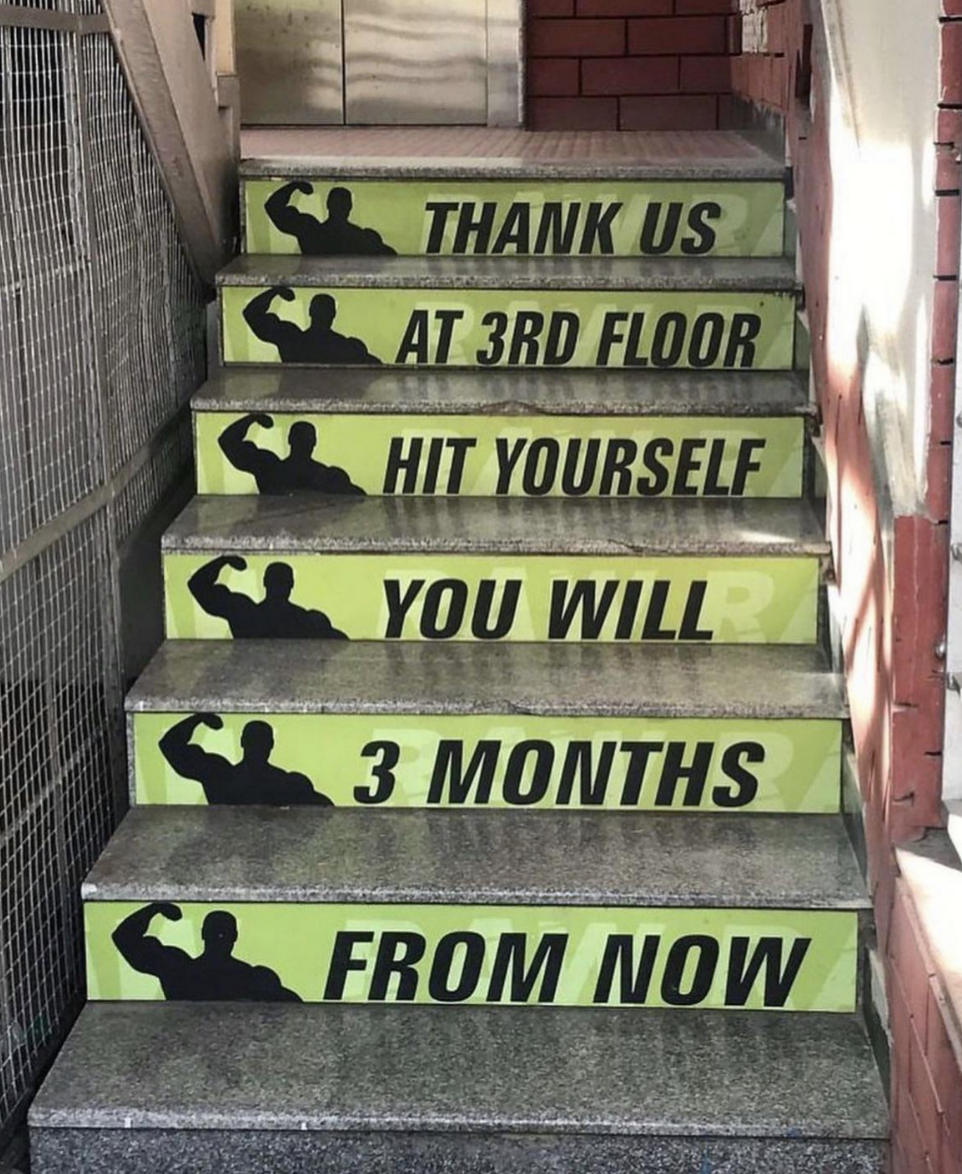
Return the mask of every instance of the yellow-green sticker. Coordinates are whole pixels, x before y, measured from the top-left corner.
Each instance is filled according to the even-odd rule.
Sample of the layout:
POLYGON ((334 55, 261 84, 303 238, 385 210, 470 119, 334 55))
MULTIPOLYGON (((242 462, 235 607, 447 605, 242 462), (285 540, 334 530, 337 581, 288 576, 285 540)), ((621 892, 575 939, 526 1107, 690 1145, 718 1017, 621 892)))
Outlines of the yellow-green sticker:
POLYGON ((395 640, 742 643, 806 644, 815 642, 820 561, 812 556, 740 558, 631 557, 389 554, 205 555, 173 553, 164 557, 168 638, 291 638, 395 640))
POLYGON ((687 291, 422 289, 385 287, 343 288, 226 286, 221 290, 225 362, 247 364, 278 362, 317 365, 457 367, 784 370, 793 367, 796 300, 793 293, 687 291))
POLYGON ((137 804, 410 807, 750 812, 754 813, 830 813, 839 811, 841 726, 839 721, 494 716, 195 713, 138 713, 133 716, 137 804))
POLYGON ((303 491, 356 495, 567 496, 576 497, 797 497, 801 494, 804 430, 801 418, 468 416, 254 413, 202 413, 195 415, 198 491, 203 494, 280 494, 303 491))
POLYGON ((88 902, 85 908, 89 998, 97 1000, 253 1000, 302 1002, 675 1007, 804 1012, 851 1012, 855 1008, 858 925, 856 912, 798 910, 326 904, 152 904, 88 902))
POLYGON ((589 181, 347 180, 264 178, 244 181, 245 251, 253 253, 325 256, 456 255, 508 256, 529 255, 596 256, 766 257, 782 255, 784 227, 784 184, 769 182, 704 181, 664 182, 589 181))

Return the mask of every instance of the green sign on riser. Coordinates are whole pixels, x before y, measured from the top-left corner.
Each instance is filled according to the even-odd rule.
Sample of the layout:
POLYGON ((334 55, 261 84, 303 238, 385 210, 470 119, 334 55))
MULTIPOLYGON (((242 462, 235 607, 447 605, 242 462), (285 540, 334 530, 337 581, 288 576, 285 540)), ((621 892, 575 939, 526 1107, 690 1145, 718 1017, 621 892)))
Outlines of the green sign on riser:
POLYGON ((521 255, 731 257, 772 257, 783 253, 785 185, 776 182, 676 181, 425 180, 353 180, 264 178, 244 181, 245 252, 323 256, 458 255, 505 256, 521 255))
POLYGON ((228 285, 221 289, 225 361, 230 364, 289 363, 324 365, 535 368, 539 367, 728 370, 786 370, 794 366, 795 293, 685 291, 428 289, 379 287, 321 289, 310 286, 257 287, 228 285))
POLYGON ((616 908, 418 905, 88 902, 85 909, 89 997, 96 1000, 252 1000, 297 1002, 676 1007, 803 1012, 852 1012, 856 1004, 858 916, 850 911, 690 908, 616 908))
POLYGON ((773 643, 808 644, 815 642, 820 565, 817 557, 679 557, 368 554, 167 554, 164 558, 167 636, 171 638, 304 638, 379 640, 481 640, 597 642, 773 643))
POLYGON ((203 494, 278 494, 306 490, 353 495, 610 496, 796 497, 801 495, 805 424, 801 418, 499 416, 249 413, 204 413, 195 416, 198 491, 203 494))
POLYGON ((841 725, 833 720, 770 720, 430 715, 246 713, 136 713, 133 717, 136 800, 137 804, 216 805, 230 804, 545 809, 594 809, 687 812, 830 813, 839 811, 841 725))

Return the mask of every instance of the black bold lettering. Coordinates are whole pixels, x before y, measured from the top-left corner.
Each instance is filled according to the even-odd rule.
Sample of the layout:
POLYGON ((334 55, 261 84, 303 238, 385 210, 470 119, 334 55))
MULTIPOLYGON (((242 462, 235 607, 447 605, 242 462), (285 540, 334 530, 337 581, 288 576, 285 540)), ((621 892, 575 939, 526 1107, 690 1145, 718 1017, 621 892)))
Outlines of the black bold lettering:
POLYGON ((661 985, 662 1000, 672 1006, 693 1006, 704 1001, 710 991, 719 960, 719 944, 714 938, 707 935, 687 935, 679 938, 674 942, 669 952, 661 985), (695 968, 688 984, 687 990, 683 989, 690 959, 697 954, 695 968))
POLYGON ((480 214, 476 219, 474 215, 476 205, 473 201, 463 203, 460 210, 453 251, 456 254, 467 253, 472 237, 474 238, 472 252, 476 254, 487 254, 497 208, 496 202, 482 202, 480 214))
POLYGON ((537 365, 540 351, 539 339, 544 327, 544 315, 538 311, 528 310, 517 310, 508 361, 510 365, 537 365))
POLYGON ((694 204, 688 214, 688 226, 695 235, 683 238, 681 245, 682 253, 689 256, 703 256, 711 252, 715 245, 717 237, 716 231, 709 222, 720 219, 722 214, 721 205, 716 202, 708 201, 694 204))
POLYGON ((458 494, 461 489, 467 452, 477 446, 477 439, 462 437, 460 438, 448 438, 446 442, 448 447, 451 451, 451 459, 448 478, 447 489, 447 494, 458 494))
POLYGON ((401 437, 393 437, 390 443, 382 493, 389 494, 397 492, 398 477, 403 471, 404 477, 400 492, 404 494, 413 494, 416 490, 424 439, 420 437, 405 438, 401 437))
POLYGON ((732 938, 725 1001, 729 1006, 745 1006, 760 971, 764 966, 764 1008, 780 1008, 784 1007, 811 944, 812 938, 795 938, 783 970, 782 965, 783 949, 786 943, 776 937, 760 937, 749 958, 750 938, 736 936, 732 938))
POLYGON ((460 629, 464 619, 468 598, 468 587, 462 580, 450 578, 436 580, 427 587, 421 615, 420 631, 423 636, 430 639, 451 639, 460 629))
POLYGON ((678 634, 674 629, 661 627, 665 613, 671 589, 671 583, 667 580, 654 580, 651 585, 651 589, 642 630, 641 639, 647 641, 668 641, 675 640, 678 634))
POLYGON ((372 974, 369 996, 370 1001, 383 1001, 388 1000, 392 977, 397 977, 397 986, 393 997, 397 1002, 411 1001, 417 996, 418 976, 415 966, 424 956, 426 949, 426 940, 420 933, 384 931, 380 937, 372 974))
POLYGON ((656 324, 653 337, 651 361, 657 368, 668 368, 676 366, 682 354, 687 330, 687 320, 684 314, 676 311, 662 314, 656 324))
POLYGON ((523 581, 512 579, 504 582, 500 605, 497 616, 492 620, 497 584, 495 580, 485 579, 480 582, 472 619, 471 630, 475 638, 482 640, 494 640, 501 639, 509 633, 515 621, 523 581))
POLYGON ((529 806, 541 802, 548 792, 555 756, 555 749, 551 742, 544 740, 526 740, 513 747, 507 762, 502 790, 504 801, 511 806, 529 806), (529 760, 533 760, 533 768, 526 784, 529 760))
POLYGON ((732 495, 739 496, 744 494, 749 473, 758 472, 761 468, 761 462, 755 459, 755 453, 764 451, 767 441, 761 438, 746 438, 741 441, 738 451, 732 485, 732 495))
POLYGON ((708 586, 707 580, 693 580, 690 585, 686 604, 679 631, 679 639, 685 641, 712 641, 714 637, 713 629, 699 628, 700 621, 708 586))
POLYGON ((589 492, 596 476, 601 443, 598 438, 589 438, 586 442, 581 438, 573 438, 568 443, 561 475, 561 487, 564 494, 570 496, 581 496, 589 492), (579 459, 582 463, 579 470, 579 459))
POLYGON ((464 319, 465 310, 437 309, 434 313, 435 318, 440 324, 439 337, 434 359, 435 364, 443 365, 448 362, 455 323, 464 319))
POLYGON ((617 975, 619 986, 618 1003, 628 1005, 644 1005, 647 1000, 653 971, 661 940, 660 935, 644 935, 641 952, 636 969, 634 962, 634 939, 632 935, 610 934, 607 940, 592 1000, 594 1004, 606 1005, 612 1001, 612 989, 617 975))
POLYGON ((612 255, 614 251, 612 232, 612 224, 623 206, 620 202, 613 202, 606 205, 600 202, 591 202, 588 206, 585 226, 579 249, 580 255, 589 255, 594 251, 595 241, 602 255, 612 255))
POLYGON ((486 945, 484 937, 477 932, 464 931, 445 934, 438 943, 429 975, 429 995, 435 1002, 454 1003, 466 1001, 476 991, 483 965, 486 945), (456 964, 455 958, 459 951, 462 955, 459 974, 452 985, 452 977, 456 964))
POLYGON ((640 600, 644 584, 644 580, 630 580, 625 584, 623 596, 615 631, 615 640, 627 640, 631 638, 637 618, 640 600))
POLYGON ((613 495, 624 496, 630 493, 632 480, 631 466, 637 457, 638 447, 636 441, 625 439, 616 439, 609 442, 606 452, 599 485, 599 496, 613 495), (618 490, 613 490, 616 477, 618 481, 618 490))
POLYGON ((674 442, 667 438, 655 438, 646 444, 642 452, 642 464, 651 476, 639 476, 636 483, 639 496, 661 496, 669 485, 669 470, 666 459, 674 453, 674 442))
POLYGON ((549 619, 549 639, 565 639, 576 618, 580 616, 580 638, 585 639, 598 639, 611 608, 619 585, 617 580, 606 580, 602 587, 600 599, 597 598, 598 584, 593 580, 577 580, 572 583, 566 580, 555 580, 551 586, 551 597, 549 619))
POLYGON ((509 493, 512 475, 528 443, 527 438, 518 438, 509 443, 507 439, 502 437, 497 437, 495 443, 498 466, 498 477, 495 491, 496 495, 505 495, 509 493))
POLYGON ((571 804, 576 782, 578 786, 578 802, 583 806, 603 806, 606 796, 617 746, 615 742, 606 740, 601 744, 596 768, 594 762, 594 745, 589 741, 573 741, 569 743, 561 769, 557 800, 560 805, 571 804))
POLYGON ((414 579, 407 586, 402 597, 400 590, 400 581, 393 579, 385 579, 384 584, 385 596, 389 614, 385 634, 386 638, 401 638, 407 614, 425 584, 425 579, 414 579))
POLYGON ((323 996, 324 1000, 339 1000, 343 997, 347 977, 350 972, 363 972, 368 964, 366 960, 353 957, 354 946, 361 944, 374 942, 374 933, 369 931, 338 931, 336 934, 323 996))
POLYGON ((403 364, 408 362, 409 358, 413 358, 416 364, 424 364, 429 362, 429 343, 430 337, 429 314, 427 310, 417 309, 412 311, 395 360, 396 364, 403 364))
POLYGON ((376 786, 367 783, 356 786, 353 793, 356 803, 367 805, 376 805, 387 801, 393 793, 396 783, 396 778, 393 772, 400 758, 400 748, 397 742, 384 740, 367 742, 360 752, 362 757, 380 759, 370 767, 371 774, 378 781, 376 786))
POLYGON ((609 365, 611 351, 614 345, 623 342, 625 336, 622 327, 628 320, 630 315, 626 312, 607 311, 603 317, 596 360, 596 365, 604 367, 609 365))
POLYGON ((725 332, 725 322, 722 314, 714 312, 707 312, 698 315, 695 321, 689 346, 689 363, 692 368, 703 369, 713 366, 718 361, 725 332))
POLYGON ((565 210, 560 202, 548 202, 543 205, 534 251, 536 254, 569 255, 572 251, 575 234, 581 213, 581 202, 571 203, 565 210))
POLYGON ((640 801, 648 766, 652 755, 663 752, 664 742, 623 742, 621 748, 622 752, 628 754, 629 758, 620 804, 622 806, 637 806, 640 801))
POLYGON ((555 998, 568 942, 568 935, 564 933, 547 933, 542 935, 529 966, 526 965, 527 936, 520 933, 504 933, 500 936, 486 1001, 494 1003, 504 1000, 506 984, 509 986, 507 1001, 514 1003, 552 1003, 555 998), (539 990, 532 1000, 532 994, 540 982, 539 990))
POLYGON ((504 356, 505 344, 504 340, 509 320, 507 314, 501 311, 490 311, 482 317, 481 323, 482 327, 490 327, 487 351, 477 351, 476 356, 479 365, 485 366, 498 364, 504 356))
POLYGON ((574 356, 577 346, 580 330, 580 321, 576 312, 566 311, 554 311, 551 316, 548 334, 545 345, 543 361, 544 366, 558 366, 567 364, 574 356))
POLYGON ((459 205, 455 202, 436 202, 430 201, 425 203, 425 210, 431 214, 430 225, 426 250, 427 254, 436 254, 441 252, 448 219, 451 214, 457 211, 459 205))
POLYGON ((683 207, 682 203, 673 201, 667 205, 667 212, 662 225, 661 220, 664 205, 659 202, 651 202, 646 210, 640 238, 640 250, 643 255, 663 256, 671 252, 677 238, 683 207))
POLYGON ((756 354, 755 341, 761 332, 762 320, 759 315, 752 313, 734 313, 723 365, 728 368, 750 368, 754 365, 756 354))
POLYGON ((530 254, 530 205, 525 202, 513 202, 509 208, 491 251, 497 255, 505 253, 509 248, 514 254, 525 255, 530 254))
POLYGON ((547 494, 553 486, 557 476, 557 471, 560 455, 560 445, 556 439, 549 437, 541 437, 534 440, 528 448, 522 476, 522 486, 525 493, 531 496, 541 496, 547 494))
POLYGON ((690 483, 689 479, 692 474, 698 472, 702 466, 695 454, 705 448, 707 442, 704 438, 692 437, 686 437, 681 440, 673 490, 674 496, 698 496, 698 485, 690 483))
POLYGON ((698 807, 701 803, 712 762, 714 747, 712 742, 697 742, 691 763, 684 762, 686 746, 684 742, 668 742, 654 805, 661 807, 674 806, 678 784, 683 779, 687 781, 681 805, 687 807, 698 807))
POLYGON ((446 790, 448 802, 452 805, 462 805, 469 801, 478 805, 486 805, 489 801, 501 748, 500 740, 479 740, 474 750, 466 772, 463 766, 464 745, 461 740, 442 739, 439 743, 428 791, 427 804, 443 804, 446 790))
POLYGON ((723 753, 721 766, 724 774, 732 780, 734 786, 717 785, 713 788, 712 797, 717 806, 725 808, 741 808, 751 803, 757 795, 758 787, 758 778, 742 764, 746 762, 758 764, 763 763, 766 757, 765 748, 761 743, 744 741, 732 744, 723 753))

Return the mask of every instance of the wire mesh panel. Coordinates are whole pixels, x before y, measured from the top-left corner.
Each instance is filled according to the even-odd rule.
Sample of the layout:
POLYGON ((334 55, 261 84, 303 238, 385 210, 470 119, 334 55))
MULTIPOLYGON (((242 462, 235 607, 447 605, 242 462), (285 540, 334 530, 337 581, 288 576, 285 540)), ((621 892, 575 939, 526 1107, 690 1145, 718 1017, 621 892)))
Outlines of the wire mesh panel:
MULTIPOLYGON (((62 1036, 84 991, 79 885, 118 819, 125 790, 119 564, 130 556, 129 538, 183 482, 189 463, 190 433, 184 406, 204 370, 204 291, 194 277, 108 36, 3 25, 0 20, 0 1148, 32 1089, 39 1069, 62 1036)), ((19 8, 80 13, 99 12, 99 0, 26 0, 19 8)))

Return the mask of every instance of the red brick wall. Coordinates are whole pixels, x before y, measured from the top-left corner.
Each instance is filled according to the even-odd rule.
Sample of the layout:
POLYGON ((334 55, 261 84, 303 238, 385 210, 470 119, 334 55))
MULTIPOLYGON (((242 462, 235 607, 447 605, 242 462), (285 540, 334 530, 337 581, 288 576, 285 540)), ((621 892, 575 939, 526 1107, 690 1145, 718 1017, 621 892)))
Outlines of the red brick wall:
POLYGON ((732 13, 734 0, 527 0, 528 126, 533 129, 633 130, 714 129, 719 125, 720 104, 731 87, 731 57, 737 25, 732 13))
POLYGON ((811 78, 814 118, 796 96, 796 76, 806 54, 803 0, 741 0, 744 54, 733 63, 734 95, 785 114, 795 178, 802 265, 813 341, 812 360, 822 415, 833 509, 830 524, 843 626, 843 642, 881 950, 885 963, 892 1035, 893 1174, 959 1174, 962 1169, 962 1064, 952 1047, 943 994, 906 885, 898 876, 891 846, 939 824, 944 680, 937 648, 945 632, 947 600, 947 543, 958 283, 962 131, 962 0, 942 0, 943 82, 941 108, 933 113, 933 135, 939 162, 936 184, 938 252, 932 260, 936 300, 931 346, 928 499, 919 513, 896 518, 890 552, 883 548, 870 440, 863 410, 858 308, 837 297, 832 278, 833 190, 827 120, 828 104, 818 59, 811 78))

